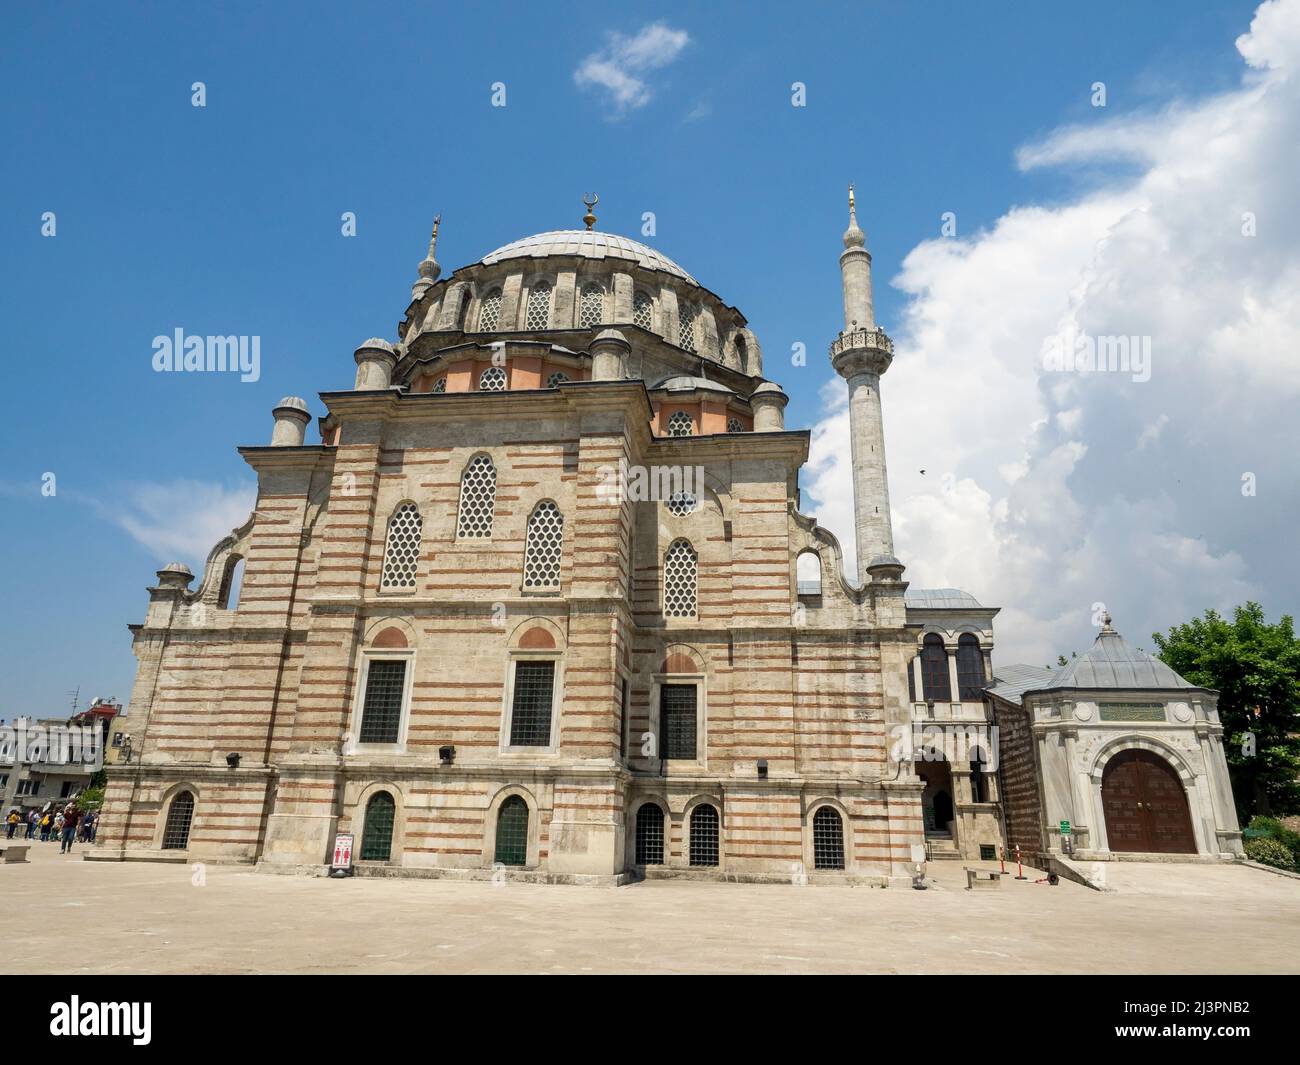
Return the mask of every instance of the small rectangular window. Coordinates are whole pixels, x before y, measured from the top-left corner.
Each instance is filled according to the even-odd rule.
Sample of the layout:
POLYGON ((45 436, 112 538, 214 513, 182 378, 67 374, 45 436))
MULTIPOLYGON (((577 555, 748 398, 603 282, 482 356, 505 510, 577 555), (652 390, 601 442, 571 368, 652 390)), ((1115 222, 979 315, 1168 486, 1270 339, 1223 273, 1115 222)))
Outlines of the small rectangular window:
POLYGON ((405 682, 406 662, 401 660, 372 660, 369 665, 359 738, 360 743, 398 743, 405 682))
POLYGON ((120 732, 116 732, 113 734, 112 745, 115 748, 121 747, 123 743, 124 733, 120 732))
POLYGON ((695 685, 665 684, 660 688, 660 724, 663 740, 663 759, 695 760, 697 756, 697 689, 695 685))
POLYGON ((996 847, 993 845, 980 844, 979 848, 981 861, 990 861, 997 860, 996 847))
POLYGON ((548 746, 550 741, 555 662, 549 661, 521 661, 516 663, 510 731, 510 746, 548 746))

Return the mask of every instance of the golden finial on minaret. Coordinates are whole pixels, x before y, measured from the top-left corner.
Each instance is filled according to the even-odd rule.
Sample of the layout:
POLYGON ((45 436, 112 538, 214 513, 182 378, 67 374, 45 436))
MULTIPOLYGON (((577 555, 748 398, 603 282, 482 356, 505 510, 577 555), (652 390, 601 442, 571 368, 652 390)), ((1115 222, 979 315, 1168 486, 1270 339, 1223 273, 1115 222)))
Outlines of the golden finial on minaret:
POLYGON ((440 212, 434 219, 429 250, 429 258, 434 258, 434 255, 441 217, 440 212))
POLYGON ((587 230, 592 230, 597 218, 591 211, 599 201, 598 195, 594 193, 590 193, 583 197, 584 204, 587 208, 587 213, 583 219, 587 230))
POLYGON ((851 218, 855 217, 855 205, 854 186, 851 181, 848 186, 848 196, 851 218))

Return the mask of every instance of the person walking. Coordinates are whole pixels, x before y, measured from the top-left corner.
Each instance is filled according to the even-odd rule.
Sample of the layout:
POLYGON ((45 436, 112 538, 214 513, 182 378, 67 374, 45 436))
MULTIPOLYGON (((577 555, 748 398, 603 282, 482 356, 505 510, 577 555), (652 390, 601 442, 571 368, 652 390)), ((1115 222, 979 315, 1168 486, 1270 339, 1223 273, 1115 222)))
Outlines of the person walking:
POLYGON ((7 831, 7 839, 13 838, 20 819, 17 809, 12 809, 6 819, 7 831))
POLYGON ((26 817, 26 831, 25 838, 29 840, 34 839, 36 830, 39 822, 39 813, 34 807, 26 817))
POLYGON ((71 853, 76 834, 76 830, 80 819, 80 811, 70 803, 63 816, 63 824, 60 853, 71 853))

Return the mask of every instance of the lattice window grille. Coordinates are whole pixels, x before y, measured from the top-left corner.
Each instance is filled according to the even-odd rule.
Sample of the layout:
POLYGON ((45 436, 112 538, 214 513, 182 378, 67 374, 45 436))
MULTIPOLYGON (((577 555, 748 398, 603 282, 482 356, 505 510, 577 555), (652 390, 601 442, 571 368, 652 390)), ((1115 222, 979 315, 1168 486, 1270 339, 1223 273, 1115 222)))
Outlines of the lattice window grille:
POLYGON ((560 584, 560 572, 563 535, 563 517, 557 505, 551 501, 544 501, 535 507, 528 521, 525 548, 523 585, 527 589, 558 588, 560 584))
POLYGON ((381 587, 385 589, 415 588, 422 530, 422 519, 415 503, 405 503, 398 507, 391 518, 388 526, 384 560, 381 577, 381 587))
POLYGON ((727 418, 726 431, 729 433, 739 433, 744 431, 743 423, 738 418, 727 418))
POLYGON ((693 435, 693 423, 690 415, 687 411, 678 410, 671 415, 668 422, 668 435, 674 437, 684 437, 693 435))
POLYGON ((502 307, 502 291, 494 290, 484 297, 481 305, 479 317, 479 331, 492 331, 499 328, 501 307, 502 307))
POLYGON ((479 390, 485 392, 505 391, 507 379, 505 368, 497 366, 491 366, 482 371, 479 378, 479 390))
POLYGON ((662 757, 667 760, 694 760, 697 756, 697 687, 693 684, 665 684, 660 689, 660 726, 662 734, 662 757))
POLYGON ((188 838, 192 822, 194 806, 194 795, 188 791, 182 791, 174 797, 169 808, 162 839, 162 849, 170 849, 185 850, 188 845, 188 838))
POLYGON ((691 816, 689 862, 691 866, 711 867, 719 864, 719 822, 717 809, 709 804, 701 804, 694 809, 691 816))
POLYGON ((435 381, 431 390, 434 393, 441 394, 446 392, 447 386, 447 380, 445 376, 439 378, 435 381))
POLYGON ((367 805, 364 818, 360 856, 360 860, 387 862, 391 856, 391 848, 395 816, 395 803, 393 797, 385 792, 377 792, 372 796, 367 805))
POLYGON ((845 856, 842 823, 839 813, 832 808, 824 806, 816 811, 813 825, 814 869, 837 869, 841 870, 845 868, 845 856))
POLYGON ((636 865, 662 865, 664 860, 664 816, 662 808, 651 801, 642 805, 638 810, 636 822, 636 865))
POLYGON ((530 289, 527 303, 525 327, 531 330, 540 330, 547 329, 549 325, 550 301, 551 288, 547 282, 540 282, 530 289))
POLYGON ((685 490, 678 490, 671 494, 665 505, 670 512, 676 516, 683 517, 693 513, 698 507, 698 501, 694 494, 685 490))
POLYGON ((457 529, 457 538, 490 538, 492 534, 497 476, 494 464, 488 455, 480 454, 472 459, 465 469, 461 482, 457 529))
POLYGON ((528 824, 529 812, 526 802, 517 795, 505 799, 498 811, 494 857, 496 862, 511 866, 522 866, 526 864, 527 856, 528 824))
POLYGON ((358 741, 362 743, 396 743, 399 738, 400 724, 405 685, 406 662, 402 660, 372 660, 369 664, 358 741))
POLYGON ((664 557, 664 612, 666 617, 685 618, 694 618, 697 611, 698 557, 690 542, 680 539, 671 544, 664 557))
POLYGON ((567 374, 557 371, 549 376, 547 382, 547 388, 555 388, 560 384, 570 380, 567 374))
POLYGON ((555 665, 554 661, 521 661, 516 663, 512 704, 510 743, 511 747, 528 746, 546 746, 550 744, 555 665))
POLYGON ((583 287, 581 294, 579 324, 581 328, 591 328, 600 324, 603 310, 603 290, 597 285, 591 284, 583 287))
POLYGON ((695 325, 698 314, 697 308, 690 305, 682 305, 679 310, 679 346, 686 351, 696 352, 695 331, 695 325))
POLYGON ((643 292, 637 292, 634 297, 633 310, 633 320, 634 324, 648 331, 652 330, 652 322, 653 304, 650 296, 643 292))

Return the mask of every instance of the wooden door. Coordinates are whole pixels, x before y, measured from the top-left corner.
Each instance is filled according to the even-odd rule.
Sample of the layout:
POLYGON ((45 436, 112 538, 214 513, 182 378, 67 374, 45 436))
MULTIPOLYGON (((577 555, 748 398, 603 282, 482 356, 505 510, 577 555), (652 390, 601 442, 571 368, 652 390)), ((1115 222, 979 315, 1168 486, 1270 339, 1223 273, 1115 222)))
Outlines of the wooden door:
POLYGON ((1107 765, 1102 784, 1102 797, 1109 849, 1118 852, 1171 853, 1196 853, 1196 846, 1185 792, 1177 775, 1167 762, 1148 752, 1133 750, 1116 755, 1107 765))

